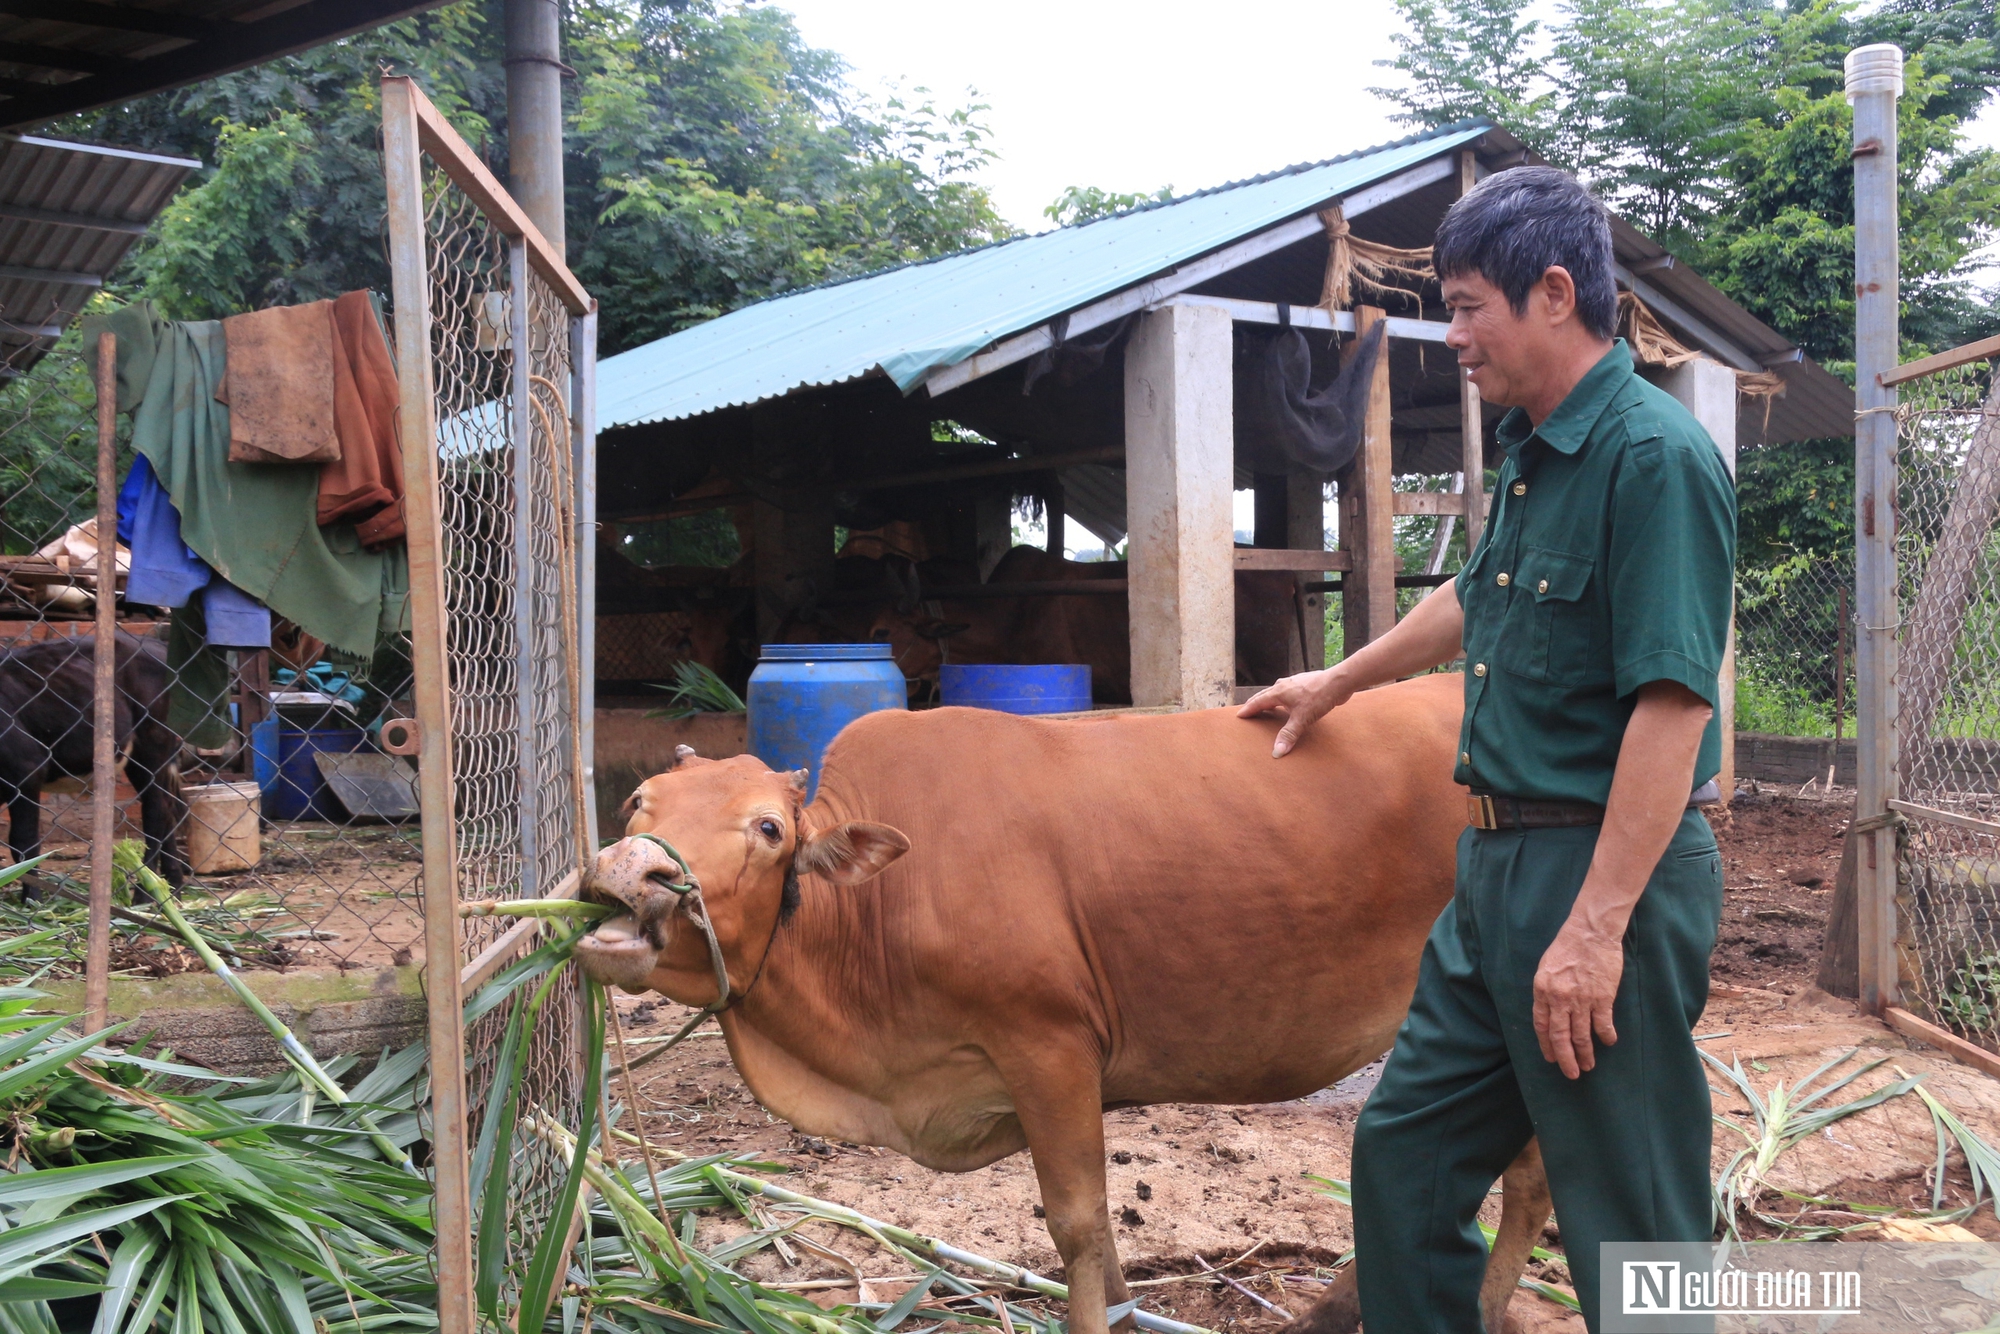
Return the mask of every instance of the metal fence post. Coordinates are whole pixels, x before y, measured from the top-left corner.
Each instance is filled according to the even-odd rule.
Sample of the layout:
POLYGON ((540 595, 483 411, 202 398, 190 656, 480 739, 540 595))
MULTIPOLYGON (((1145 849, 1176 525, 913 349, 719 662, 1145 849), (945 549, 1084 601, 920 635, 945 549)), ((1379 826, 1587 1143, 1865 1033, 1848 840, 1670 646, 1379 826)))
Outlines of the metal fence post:
POLYGON ((1856 821, 1873 821, 1863 845, 1857 877, 1859 991, 1862 1008, 1874 1012, 1897 1002, 1895 898, 1897 870, 1896 831, 1886 825, 1887 802, 1896 796, 1896 660, 1899 613, 1894 499, 1897 495, 1895 394, 1877 379, 1899 361, 1898 299, 1897 102, 1902 92, 1904 53, 1892 43, 1855 48, 1845 59, 1845 90, 1853 109, 1853 161, 1856 225, 1856 445, 1857 777, 1856 821))
POLYGON ((594 855, 599 837, 594 769, 595 591, 597 533, 596 514, 595 393, 597 313, 595 309, 571 319, 571 422, 574 454, 576 594, 579 671, 578 742, 586 799, 581 817, 585 866, 594 855))
POLYGON ((108 986, 113 862, 117 816, 116 783, 116 701, 117 491, 115 434, 117 405, 116 336, 108 332, 99 335, 95 379, 97 435, 96 572, 92 794, 93 804, 85 990, 87 1029, 95 1033, 109 1026, 108 986))
POLYGON ((534 599, 534 531, 535 485, 531 296, 525 241, 514 237, 509 243, 512 398, 509 406, 513 462, 513 561, 512 578, 515 636, 521 857, 519 891, 523 899, 541 895, 541 831, 539 823, 540 789, 538 720, 543 707, 536 675, 537 610, 534 599))

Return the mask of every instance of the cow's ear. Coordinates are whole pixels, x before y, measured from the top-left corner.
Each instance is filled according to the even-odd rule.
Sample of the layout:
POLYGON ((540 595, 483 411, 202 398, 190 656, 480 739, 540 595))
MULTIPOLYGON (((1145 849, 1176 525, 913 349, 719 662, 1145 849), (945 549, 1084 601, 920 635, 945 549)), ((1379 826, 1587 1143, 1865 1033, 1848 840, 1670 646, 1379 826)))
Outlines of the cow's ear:
POLYGON ((862 883, 879 874, 910 848, 910 840, 900 831, 884 824, 857 821, 844 823, 822 833, 811 836, 801 844, 795 861, 798 870, 818 875, 836 884, 849 885, 862 883))
POLYGON ((635 788, 620 807, 618 813, 619 818, 629 824, 630 820, 643 808, 643 787, 635 788))

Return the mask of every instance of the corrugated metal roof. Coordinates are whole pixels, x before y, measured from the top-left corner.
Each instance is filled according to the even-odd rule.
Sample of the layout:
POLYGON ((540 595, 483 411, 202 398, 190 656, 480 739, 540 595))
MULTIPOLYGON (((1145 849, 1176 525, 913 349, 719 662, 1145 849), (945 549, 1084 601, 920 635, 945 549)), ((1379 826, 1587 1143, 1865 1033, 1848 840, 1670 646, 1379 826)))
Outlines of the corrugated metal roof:
POLYGON ((1106 296, 1483 136, 1491 125, 1479 120, 1321 163, 1304 165, 1081 225, 1016 239, 764 301, 602 361, 597 374, 599 429, 679 419, 782 395, 802 387, 838 383, 880 369, 907 391, 936 369, 954 365, 994 341, 1106 296))
POLYGON ((30 137, 0 136, 0 359, 16 374, 33 363, 111 274, 198 162, 119 148, 30 137))
POLYGON ((62 116, 197 82, 312 47, 436 7, 444 0, 171 0, 148 0, 143 6, 72 0, 8 0, 0 17, 0 129, 23 128, 62 116))

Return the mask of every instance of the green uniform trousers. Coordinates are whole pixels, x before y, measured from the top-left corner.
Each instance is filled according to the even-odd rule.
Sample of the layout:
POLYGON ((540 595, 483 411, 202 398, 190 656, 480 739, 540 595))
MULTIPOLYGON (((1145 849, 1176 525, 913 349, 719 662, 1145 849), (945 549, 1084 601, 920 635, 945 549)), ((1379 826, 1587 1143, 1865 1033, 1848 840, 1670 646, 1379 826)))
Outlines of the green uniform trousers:
POLYGON ((1361 1307, 1366 1334, 1470 1334, 1480 1328, 1478 1298, 1487 1250, 1475 1218, 1493 1183, 1533 1135, 1539 1137, 1567 1261, 1591 1332, 1598 1331, 1599 1243, 1642 1241, 1697 1242, 1711 1239, 1711 1102, 1691 1030, 1707 1002, 1709 959, 1719 924, 1722 896, 1720 857, 1704 817, 1688 810, 1634 910, 1624 938, 1624 968, 1614 1008, 1615 1046, 1597 1045, 1596 1068, 1571 1081, 1542 1056, 1533 1026, 1533 982, 1541 957, 1566 919, 1588 868, 1599 830, 1595 827, 1464 832, 1459 843, 1455 893, 1426 942, 1413 1001, 1384 1072, 1356 1125, 1352 1174, 1361 1307))

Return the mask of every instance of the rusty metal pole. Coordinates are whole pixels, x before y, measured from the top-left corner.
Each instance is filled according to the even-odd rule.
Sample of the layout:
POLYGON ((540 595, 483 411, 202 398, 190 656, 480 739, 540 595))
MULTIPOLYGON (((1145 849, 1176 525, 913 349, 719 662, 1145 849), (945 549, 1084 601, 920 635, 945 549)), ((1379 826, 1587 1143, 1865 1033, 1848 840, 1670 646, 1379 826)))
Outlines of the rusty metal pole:
POLYGON ((509 191, 560 257, 565 254, 562 97, 561 79, 566 68, 560 60, 560 14, 558 0, 506 0, 504 18, 508 111, 509 191))
POLYGON ((109 1025, 108 985, 113 856, 116 834, 116 697, 117 495, 115 421, 117 408, 116 335, 106 332, 99 336, 95 379, 97 422, 97 536, 95 661, 92 782, 93 812, 86 961, 85 1007, 88 1031, 100 1031, 109 1025))

